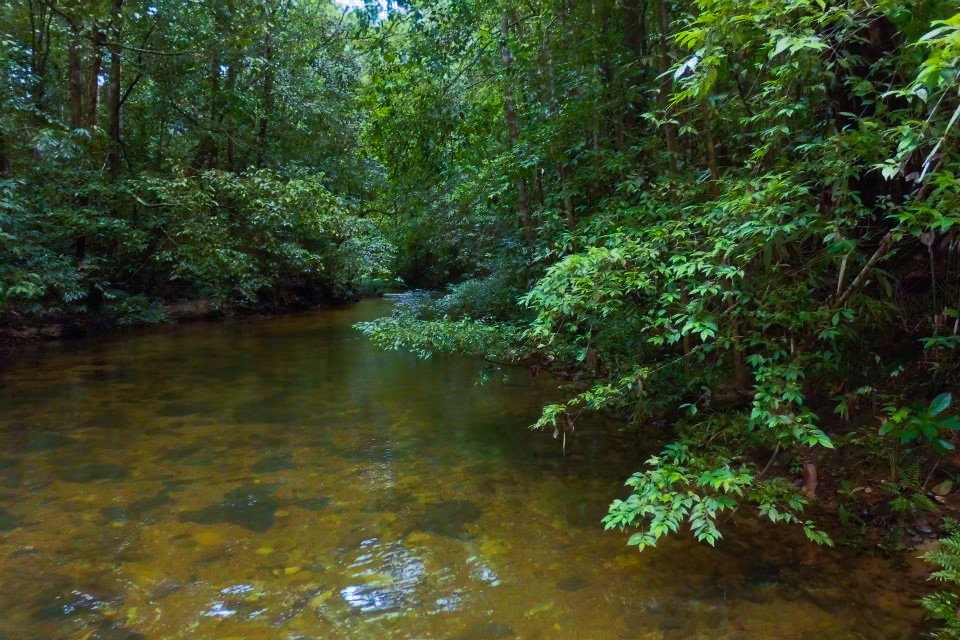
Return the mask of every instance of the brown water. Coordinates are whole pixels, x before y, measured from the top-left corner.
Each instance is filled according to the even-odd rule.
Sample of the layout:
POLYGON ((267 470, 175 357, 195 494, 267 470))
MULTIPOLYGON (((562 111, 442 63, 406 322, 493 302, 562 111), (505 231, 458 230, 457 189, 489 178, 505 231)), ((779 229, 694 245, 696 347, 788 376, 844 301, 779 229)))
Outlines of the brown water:
POLYGON ((735 528, 716 550, 679 540, 642 554, 626 546, 624 534, 602 532, 599 520, 640 456, 621 440, 603 435, 604 424, 584 424, 563 457, 557 440, 525 429, 552 394, 549 382, 520 374, 505 384, 474 387, 478 364, 453 357, 428 361, 374 350, 350 325, 388 312, 388 302, 368 301, 354 307, 261 321, 180 327, 23 354, 0 373, 0 637, 4 640, 264 639, 307 640, 333 638, 500 639, 903 639, 917 637, 919 617, 909 579, 886 561, 819 552, 735 528))

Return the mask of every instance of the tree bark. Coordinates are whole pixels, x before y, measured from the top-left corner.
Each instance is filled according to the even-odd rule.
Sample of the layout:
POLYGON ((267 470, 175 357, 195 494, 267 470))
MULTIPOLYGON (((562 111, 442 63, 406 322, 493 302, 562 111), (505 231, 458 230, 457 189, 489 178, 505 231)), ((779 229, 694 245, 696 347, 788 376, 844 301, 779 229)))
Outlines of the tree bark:
POLYGON ((77 129, 83 127, 83 92, 84 88, 81 55, 81 44, 78 29, 71 24, 71 37, 68 50, 69 118, 71 129, 77 129))
MULTIPOLYGON (((622 16, 624 45, 630 53, 633 60, 641 60, 645 53, 646 39, 646 0, 623 0, 623 12, 622 16)), ((630 104, 624 105, 624 111, 621 120, 623 129, 630 132, 637 124, 637 110, 632 104, 634 100, 630 99, 630 104)), ((632 74, 625 79, 625 88, 629 96, 635 88, 642 85, 642 77, 638 74, 632 74)), ((621 132, 618 136, 618 141, 625 135, 621 132)), ((623 146, 623 142, 618 143, 623 146)))
POLYGON ((34 101, 34 105, 38 112, 43 112, 45 108, 46 87, 45 78, 47 65, 49 58, 51 43, 51 26, 53 14, 45 4, 31 0, 29 4, 29 14, 31 30, 31 59, 32 97, 34 101))
POLYGON ((10 161, 7 152, 6 136, 0 133, 0 176, 7 176, 10 169, 10 161))
POLYGON ((707 159, 707 164, 711 179, 715 181, 719 179, 719 170, 713 133, 712 120, 712 115, 709 106, 708 96, 704 95, 701 99, 701 111, 703 120, 704 134, 704 141, 707 159))
POLYGON ((88 128, 96 127, 98 120, 99 82, 102 60, 101 48, 105 40, 105 35, 100 31, 96 29, 93 42, 90 49, 90 63, 87 81, 88 81, 87 93, 88 97, 84 126, 88 128))

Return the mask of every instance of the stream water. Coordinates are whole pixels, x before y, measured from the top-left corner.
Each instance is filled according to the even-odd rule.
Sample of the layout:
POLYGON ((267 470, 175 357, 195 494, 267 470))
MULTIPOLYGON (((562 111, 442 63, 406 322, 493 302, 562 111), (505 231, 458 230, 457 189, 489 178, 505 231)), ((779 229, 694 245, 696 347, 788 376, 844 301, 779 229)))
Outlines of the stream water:
POLYGON ((28 351, 3 365, 0 378, 0 640, 125 640, 508 639, 898 640, 918 637, 921 618, 909 576, 891 561, 809 548, 790 535, 735 526, 715 550, 680 538, 641 554, 625 545, 626 534, 602 531, 600 519, 642 457, 621 438, 607 436, 610 424, 583 423, 564 454, 549 434, 525 429, 556 392, 549 381, 519 372, 504 383, 474 386, 479 364, 455 357, 421 361, 409 355, 376 351, 351 325, 389 312, 389 301, 366 301, 356 306, 264 320, 183 326, 28 351))

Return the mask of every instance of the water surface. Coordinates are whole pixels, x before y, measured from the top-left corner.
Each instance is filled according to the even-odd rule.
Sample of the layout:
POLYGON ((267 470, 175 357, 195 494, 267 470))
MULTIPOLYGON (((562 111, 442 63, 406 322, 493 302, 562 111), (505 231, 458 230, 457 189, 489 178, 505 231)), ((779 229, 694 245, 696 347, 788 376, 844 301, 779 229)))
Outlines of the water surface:
POLYGON ((549 382, 517 371, 506 384, 474 386, 479 364, 454 357, 426 361, 373 349, 350 325, 388 312, 388 301, 368 301, 354 307, 264 320, 178 327, 27 352, 2 368, 0 381, 0 640, 319 639, 323 638, 524 639, 896 640, 917 637, 920 616, 908 578, 888 561, 813 550, 789 535, 775 537, 742 523, 715 550, 677 539, 643 555, 625 546, 625 535, 602 532, 599 520, 642 454, 599 422, 581 424, 565 455, 549 434, 526 431, 543 403, 557 398, 549 382))

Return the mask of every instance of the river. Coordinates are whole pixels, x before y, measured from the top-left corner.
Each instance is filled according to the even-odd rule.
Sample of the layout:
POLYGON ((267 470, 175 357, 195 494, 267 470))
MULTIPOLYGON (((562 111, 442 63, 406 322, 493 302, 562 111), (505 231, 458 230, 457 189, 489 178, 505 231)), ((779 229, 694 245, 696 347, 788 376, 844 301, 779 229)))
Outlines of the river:
POLYGON ((625 545, 626 534, 601 531, 600 518, 644 455, 602 421, 582 423, 563 451, 549 433, 527 431, 543 403, 558 398, 549 380, 519 371, 502 383, 474 385, 480 364, 457 357, 427 360, 375 350, 351 325, 389 312, 389 301, 370 300, 351 307, 258 320, 180 326, 23 351, 0 371, 0 640, 231 640, 410 639, 895 640, 918 637, 920 620, 915 581, 895 561, 831 550, 811 550, 788 531, 731 523, 716 550, 679 537, 643 554, 625 545))

